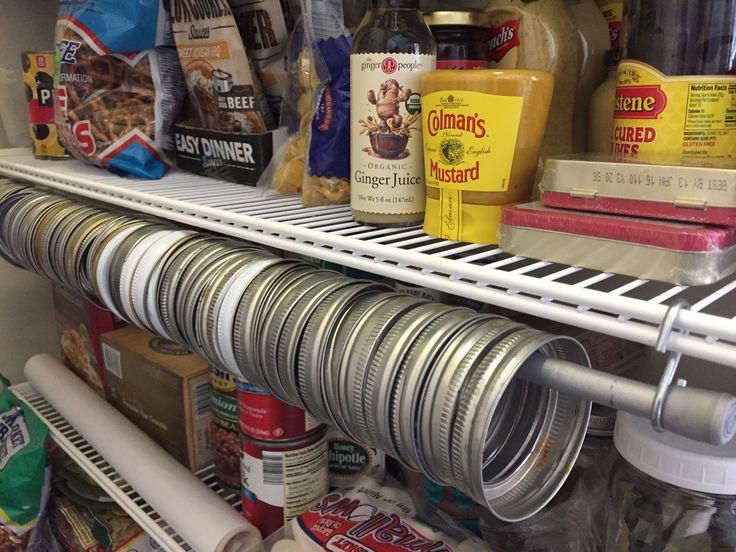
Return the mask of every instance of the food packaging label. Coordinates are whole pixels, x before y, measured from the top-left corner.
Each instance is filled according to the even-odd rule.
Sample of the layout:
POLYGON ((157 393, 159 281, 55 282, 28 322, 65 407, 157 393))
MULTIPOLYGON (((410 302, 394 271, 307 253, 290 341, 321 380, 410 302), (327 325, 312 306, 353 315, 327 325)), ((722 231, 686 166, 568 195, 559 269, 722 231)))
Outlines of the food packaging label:
POLYGON ((518 48, 520 44, 520 20, 516 19, 510 19, 490 29, 487 56, 489 64, 493 68, 514 68, 517 66, 518 54, 518 48))
POLYGON ((613 152, 618 158, 645 159, 649 156, 664 156, 687 159, 732 160, 736 157, 736 76, 683 76, 669 77, 649 65, 633 60, 622 60, 618 70, 618 86, 616 91, 613 142, 613 152))
POLYGON ((283 520, 287 521, 299 515, 311 504, 328 492, 327 454, 327 443, 324 437, 311 444, 289 450, 267 450, 248 440, 244 440, 241 462, 245 514, 247 519, 259 518, 260 504, 283 509, 283 520), (250 516, 248 510, 255 510, 250 516))
POLYGON ((621 35, 623 16, 623 1, 605 3, 599 7, 601 12, 608 25, 610 40, 610 48, 606 55, 606 64, 616 63, 621 45, 621 35))
POLYGON ((503 192, 508 190, 511 171, 521 119, 523 99, 517 96, 505 96, 460 90, 447 90, 426 95, 422 101, 424 140, 424 157, 427 187, 440 189, 441 238, 459 240, 463 232, 463 225, 484 222, 482 214, 478 216, 463 217, 463 210, 472 211, 473 206, 462 201, 462 192, 503 192))
POLYGON ((436 56, 405 54, 377 54, 351 54, 351 130, 351 207, 360 212, 400 215, 425 212, 425 187, 421 123, 421 82, 423 75, 435 68, 436 56))
POLYGON ((286 52, 289 40, 289 31, 287 27, 287 18, 280 0, 261 0, 257 2, 250 0, 228 0, 249 57, 256 66, 267 98, 275 115, 279 117, 287 79, 285 64, 286 52))
MULTIPOLYGON (((411 518, 411 505, 395 502, 389 510, 387 502, 381 500, 382 495, 380 487, 378 490, 361 490, 354 492, 336 492, 328 494, 322 500, 300 516, 295 526, 296 540, 309 550, 349 551, 401 552, 421 550, 436 552, 455 552, 460 550, 455 542, 445 537, 442 533, 411 518)), ((482 545, 475 550, 486 550, 482 545)))
POLYGON ((385 453, 381 450, 358 443, 347 437, 335 427, 329 427, 327 432, 330 487, 344 487, 349 485, 365 475, 375 467, 381 468, 385 467, 385 453))
POLYGON ((59 141, 57 129, 54 120, 53 84, 54 66, 54 54, 50 52, 24 52, 21 56, 29 120, 30 135, 33 141, 35 155, 39 157, 68 157, 67 153, 59 141))
POLYGON ((275 127, 273 116, 260 84, 250 66, 243 43, 230 7, 224 0, 213 3, 205 9, 200 9, 200 3, 189 0, 172 1, 171 11, 172 25, 178 54, 184 73, 188 90, 204 129, 226 131, 247 134, 261 134, 275 127))

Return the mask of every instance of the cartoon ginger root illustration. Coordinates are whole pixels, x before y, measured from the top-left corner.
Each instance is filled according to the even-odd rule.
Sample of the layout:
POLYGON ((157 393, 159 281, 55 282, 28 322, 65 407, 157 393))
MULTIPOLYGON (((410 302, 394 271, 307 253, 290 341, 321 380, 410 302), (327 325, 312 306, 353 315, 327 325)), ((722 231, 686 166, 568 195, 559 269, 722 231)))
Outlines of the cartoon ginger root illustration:
POLYGON ((400 105, 411 97, 412 89, 402 87, 396 79, 389 79, 379 86, 378 93, 373 90, 368 90, 368 101, 375 106, 378 118, 368 117, 366 121, 359 121, 366 131, 373 132, 391 133, 409 135, 412 126, 419 118, 413 114, 405 120, 400 113, 400 105))

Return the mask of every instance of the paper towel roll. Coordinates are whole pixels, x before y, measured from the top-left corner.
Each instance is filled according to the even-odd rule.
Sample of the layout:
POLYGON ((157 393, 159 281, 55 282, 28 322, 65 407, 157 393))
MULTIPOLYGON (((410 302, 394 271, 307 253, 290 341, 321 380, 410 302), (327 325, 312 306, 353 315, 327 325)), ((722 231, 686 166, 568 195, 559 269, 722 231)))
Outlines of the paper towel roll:
POLYGON ((184 467, 56 360, 48 355, 36 355, 26 363, 24 372, 27 379, 35 388, 170 525, 197 552, 256 552, 261 550, 262 540, 258 530, 184 467))

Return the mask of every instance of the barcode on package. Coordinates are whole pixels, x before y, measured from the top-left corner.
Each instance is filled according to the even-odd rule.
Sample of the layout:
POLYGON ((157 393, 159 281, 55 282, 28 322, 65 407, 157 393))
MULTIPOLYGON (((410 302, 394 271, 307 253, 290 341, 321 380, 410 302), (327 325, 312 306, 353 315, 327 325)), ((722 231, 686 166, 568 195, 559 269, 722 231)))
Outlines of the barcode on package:
POLYGON ((123 378, 121 364, 121 356, 119 351, 103 343, 102 346, 103 357, 106 371, 107 371, 121 379, 123 378))
POLYGON ((211 415, 211 384, 207 379, 193 384, 191 388, 192 406, 193 415, 196 420, 198 420, 211 415))
POLYGON ((263 483, 266 485, 283 486, 284 482, 284 468, 283 453, 275 453, 263 452, 262 458, 263 462, 263 483))

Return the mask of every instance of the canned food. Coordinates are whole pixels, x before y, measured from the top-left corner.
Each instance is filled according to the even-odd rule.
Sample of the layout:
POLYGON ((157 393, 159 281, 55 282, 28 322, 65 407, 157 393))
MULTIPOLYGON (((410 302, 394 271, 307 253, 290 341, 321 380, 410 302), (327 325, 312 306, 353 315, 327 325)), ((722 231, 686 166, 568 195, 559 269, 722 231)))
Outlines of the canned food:
POLYGON ((69 157, 68 153, 60 142, 54 118, 54 51, 28 51, 21 54, 22 69, 29 122, 30 135, 33 141, 34 153, 37 158, 60 158, 69 157))
POLYGON ((299 440, 287 442, 269 442, 254 440, 244 436, 241 462, 243 515, 260 530, 264 538, 279 530, 283 525, 304 512, 315 502, 329 491, 327 443, 324 430, 299 440))
POLYGON ((241 481, 240 464, 240 457, 242 446, 238 423, 237 382, 231 374, 216 367, 210 366, 210 379, 212 387, 212 435, 215 473, 221 485, 230 489, 239 490, 241 481))
POLYGON ((265 441, 288 441, 296 439, 301 439, 310 434, 321 430, 325 427, 308 413, 301 409, 283 402, 269 392, 252 385, 244 380, 238 380, 238 391, 237 396, 240 430, 244 436, 265 441))
POLYGON ((345 435, 338 429, 333 426, 328 426, 327 431, 329 478, 330 488, 338 488, 350 486, 376 468, 380 469, 385 468, 386 460, 385 454, 382 450, 366 445, 355 442, 345 435))

